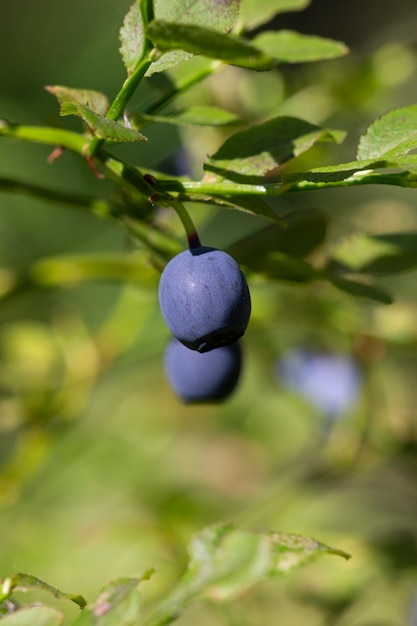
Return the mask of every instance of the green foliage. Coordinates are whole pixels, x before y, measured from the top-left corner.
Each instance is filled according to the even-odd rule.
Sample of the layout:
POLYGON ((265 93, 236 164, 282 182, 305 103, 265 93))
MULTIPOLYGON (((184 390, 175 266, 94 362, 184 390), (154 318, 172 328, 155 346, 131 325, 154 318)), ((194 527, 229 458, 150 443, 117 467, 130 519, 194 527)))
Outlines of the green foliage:
MULTIPOLYGON (((397 608, 415 582, 415 398, 416 292, 412 273, 417 267, 417 223, 413 196, 417 183, 417 108, 394 90, 407 82, 417 66, 415 51, 397 44, 394 73, 385 71, 391 54, 382 49, 352 63, 342 42, 289 29, 271 30, 282 13, 306 9, 309 0, 138 0, 128 10, 119 33, 123 82, 112 100, 105 61, 101 72, 85 64, 101 90, 55 85, 45 87, 58 100, 60 117, 76 116, 81 127, 42 111, 38 125, 31 92, 24 115, 36 122, 19 124, 20 91, 8 120, 0 120, 0 138, 5 148, 0 185, 5 202, 0 219, 0 478, 1 533, 4 558, 0 596, 0 619, 6 626, 163 626, 181 617, 185 623, 307 623, 311 626, 381 623, 398 584, 397 608), (235 398, 225 407, 178 407, 161 380, 161 357, 166 340, 156 303, 157 282, 165 265, 196 232, 195 223, 207 244, 223 248, 242 266, 252 290, 253 320, 247 341, 249 370, 235 398), (343 354, 356 362, 364 389, 349 417, 325 414, 286 387, 277 364, 298 345, 305 349, 307 363, 314 352, 343 354), (60 591, 32 575, 9 573, 15 568, 43 572, 78 588, 93 601, 60 591), (350 556, 303 535, 323 536, 353 552, 352 565, 319 556, 350 556), (300 569, 288 587, 275 579, 300 569), (295 533, 250 528, 295 528, 295 533), (146 573, 124 578, 125 568, 146 573), (231 615, 218 607, 227 600, 231 615), (183 547, 192 535, 186 560, 183 547)), ((110 17, 104 45, 115 19, 110 17)), ((62 80, 74 81, 70 71, 62 80)))

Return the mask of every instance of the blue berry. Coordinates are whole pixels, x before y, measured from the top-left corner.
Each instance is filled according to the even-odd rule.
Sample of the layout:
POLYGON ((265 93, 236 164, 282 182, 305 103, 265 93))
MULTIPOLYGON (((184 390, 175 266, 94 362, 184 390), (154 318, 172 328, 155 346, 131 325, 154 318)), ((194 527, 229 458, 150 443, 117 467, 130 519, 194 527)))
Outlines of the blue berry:
POLYGON ((236 386, 240 375, 242 358, 240 344, 236 343, 214 349, 208 352, 202 353, 188 348, 174 338, 169 344, 165 352, 164 359, 165 372, 173 390, 180 399, 187 403, 218 401, 226 398, 232 393, 236 386))
POLYGON ((244 276, 239 266, 233 258, 223 251, 208 247, 200 246, 183 252, 174 257, 166 266, 161 276, 159 287, 159 300, 162 314, 168 327, 176 338, 190 349, 206 352, 221 346, 232 344, 244 334, 249 320, 251 309, 250 293, 244 276))
POLYGON ((324 415, 330 418, 335 418, 342 415, 350 410, 359 396, 362 376, 358 364, 350 357, 346 355, 333 353, 317 353, 304 349, 290 350, 283 356, 278 365, 278 374, 281 379, 289 388, 303 396, 324 415))

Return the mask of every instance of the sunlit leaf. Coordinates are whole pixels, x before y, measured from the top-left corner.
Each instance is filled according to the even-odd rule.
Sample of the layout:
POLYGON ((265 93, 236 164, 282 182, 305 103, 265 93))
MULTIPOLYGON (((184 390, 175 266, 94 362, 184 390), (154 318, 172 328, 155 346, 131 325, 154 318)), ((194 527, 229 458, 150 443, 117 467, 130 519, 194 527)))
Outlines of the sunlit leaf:
POLYGON ((59 626, 62 622, 64 617, 62 613, 53 608, 44 606, 35 606, 33 607, 23 608, 1 618, 2 626, 59 626))
POLYGON ((80 104, 85 106, 92 111, 100 115, 104 116, 107 112, 109 106, 109 102, 107 96, 100 92, 92 90, 76 89, 58 85, 48 86, 47 85, 46 90, 57 98, 61 105, 68 102, 76 104, 80 104))
POLYGON ((252 29, 272 19, 276 14, 292 11, 299 11, 304 9, 310 4, 310 0, 241 0, 240 17, 246 29, 252 29))
POLYGON ((328 130, 300 119, 291 117, 278 117, 234 134, 220 147, 218 151, 207 160, 204 166, 207 171, 213 172, 225 178, 239 182, 257 182, 267 173, 306 151, 316 142, 327 141, 340 142, 346 134, 341 131, 328 130))
POLYGON ((287 184, 305 181, 317 183, 330 183, 344 181, 355 177, 356 174, 365 170, 371 170, 388 167, 387 161, 380 159, 370 159, 363 161, 355 161, 334 165, 314 168, 306 172, 293 172, 284 178, 283 183, 287 184))
POLYGON ((384 157, 390 157, 406 153, 417 148, 417 105, 411 105, 406 107, 396 109, 391 111, 379 118, 371 124, 364 135, 360 139, 357 156, 358 159, 374 159, 384 157))
POLYGON ((281 62, 296 63, 309 62, 334 58, 344 55, 349 51, 343 43, 329 39, 310 35, 306 35, 292 31, 286 30, 280 31, 270 31, 264 32, 254 38, 252 41, 255 46, 263 50, 265 53, 281 62))
POLYGON ((145 255, 107 254, 92 253, 80 255, 66 255, 48 258, 35 262, 30 271, 30 276, 33 282, 40 286, 71 286, 91 280, 100 280, 124 282, 129 281, 138 283, 142 286, 155 288, 159 277, 158 272, 150 265, 145 255))
POLYGON ((344 267, 353 272, 377 275, 389 275, 417 268, 417 233, 387 233, 370 236, 362 234, 351 237, 341 243, 336 249, 332 258, 337 262, 342 263, 344 267))
MULTIPOLYGON (((232 29, 237 19, 239 11, 239 0, 195 0, 191 3, 187 0, 155 0, 154 5, 155 18, 178 24, 191 24, 212 29, 220 33, 226 33, 232 29)), ((126 16, 120 33, 122 57, 129 75, 133 71, 142 54, 145 36, 143 24, 139 8, 139 3, 135 2, 126 16)), ((164 55, 153 63, 149 69, 147 75, 162 71, 177 64, 182 61, 190 58, 191 54, 180 50, 175 50, 164 55)))
POLYGON ((153 115, 134 115, 134 122, 140 125, 141 121, 148 122, 162 123, 183 126, 225 126, 234 125, 242 123, 239 117, 222 108, 211 106, 196 106, 163 116, 153 115))
POLYGON ((141 56, 144 45, 144 31, 141 13, 139 8, 139 4, 136 0, 126 15, 119 34, 121 43, 120 52, 129 76, 133 72, 137 63, 141 56))
POLYGON ((313 561, 324 554, 334 554, 346 558, 350 558, 346 553, 329 547, 312 539, 291 534, 272 532, 258 533, 238 530, 231 525, 219 525, 204 530, 193 538, 190 548, 190 560, 187 574, 184 580, 185 585, 199 586, 198 595, 208 597, 214 600, 226 600, 240 595, 259 582, 289 573, 293 570, 313 561))
POLYGON ((147 141, 147 138, 137 130, 126 126, 121 123, 109 119, 96 113, 83 105, 70 102, 64 102, 61 107, 61 115, 76 115, 82 118, 89 128, 98 137, 109 140, 113 142, 120 142, 147 141))
POLYGON ((182 50, 186 52, 211 58, 242 67, 259 70, 267 70, 272 68, 275 63, 273 59, 241 38, 229 36, 208 28, 195 25, 174 23, 162 20, 154 20, 149 26, 146 33, 160 51, 167 52, 174 50, 182 50))

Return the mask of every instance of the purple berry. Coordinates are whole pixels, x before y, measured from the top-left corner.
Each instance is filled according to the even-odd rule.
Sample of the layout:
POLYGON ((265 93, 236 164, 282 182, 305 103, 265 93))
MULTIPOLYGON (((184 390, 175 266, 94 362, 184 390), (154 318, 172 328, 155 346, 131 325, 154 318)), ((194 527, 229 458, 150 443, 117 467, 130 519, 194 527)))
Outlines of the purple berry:
POLYGON ((250 293, 244 276, 239 266, 231 256, 221 250, 200 246, 181 253, 174 257, 166 266, 161 276, 159 287, 159 300, 162 314, 168 327, 176 338, 190 349, 206 352, 218 347, 234 343, 244 334, 249 320, 251 309, 250 293))
POLYGON ((164 354, 164 363, 166 375, 175 394, 186 403, 192 403, 216 401, 225 399, 232 393, 236 386, 240 375, 242 358, 239 342, 228 346, 220 347, 204 353, 189 349, 174 338, 169 344, 164 354))

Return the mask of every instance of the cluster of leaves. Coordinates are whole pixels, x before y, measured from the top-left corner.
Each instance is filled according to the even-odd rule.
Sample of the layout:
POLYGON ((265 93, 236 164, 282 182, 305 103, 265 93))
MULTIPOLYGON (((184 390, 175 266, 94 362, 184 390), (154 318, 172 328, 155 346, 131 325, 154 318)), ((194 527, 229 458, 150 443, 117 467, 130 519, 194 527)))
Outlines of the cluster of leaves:
POLYGON ((238 530, 228 523, 206 528, 194 537, 189 548, 189 560, 186 572, 175 588, 158 604, 145 611, 138 591, 139 585, 150 578, 152 571, 147 571, 139 578, 127 578, 114 581, 101 590, 96 599, 88 605, 83 596, 64 593, 31 575, 17 573, 3 580, 0 595, 0 617, 4 626, 57 626, 62 623, 63 615, 58 609, 38 603, 31 606, 20 606, 15 599, 16 592, 45 591, 62 600, 71 600, 83 611, 71 624, 75 626, 125 626, 132 624, 147 626, 160 626, 169 624, 176 620, 189 604, 205 598, 217 602, 233 599, 243 593, 256 583, 283 575, 295 569, 312 562, 322 555, 329 554, 350 558, 345 552, 327 546, 311 539, 292 534, 271 532, 267 533, 254 533, 238 530))
MULTIPOLYGON (((392 111, 375 121, 361 138, 355 161, 298 172, 295 159, 320 142, 341 142, 346 135, 343 131, 324 128, 304 120, 288 116, 275 117, 249 125, 230 112, 214 106, 179 108, 174 103, 180 95, 227 64, 255 71, 268 71, 282 63, 303 63, 334 58, 347 53, 346 46, 339 42, 285 30, 256 32, 280 12, 303 9, 310 3, 305 0, 277 0, 260 4, 254 0, 231 0, 213 3, 200 0, 194 3, 143 0, 132 5, 121 29, 121 53, 128 76, 112 104, 104 93, 53 85, 46 88, 59 100, 62 116, 75 115, 82 119, 85 131, 80 133, 49 127, 28 127, 3 121, 0 126, 0 136, 55 145, 54 158, 65 148, 76 152, 86 159, 96 174, 112 178, 123 191, 123 202, 42 188, 35 184, 7 179, 0 180, 1 189, 26 193, 119 218, 152 255, 152 265, 159 269, 179 250, 178 242, 167 237, 155 217, 155 205, 178 207, 178 202, 195 202, 238 209, 266 217, 276 224, 250 239, 237 244, 238 249, 246 249, 239 260, 247 270, 261 273, 272 279, 300 282, 327 280, 347 293, 384 303, 392 302, 392 296, 373 282, 374 276, 412 268, 417 265, 413 236, 399 234, 389 239, 366 237, 351 243, 346 261, 346 245, 334 250, 318 267, 305 259, 323 241, 326 233, 323 216, 317 212, 299 215, 279 215, 271 200, 284 194, 305 190, 355 186, 375 183, 411 187, 416 186, 417 160, 412 152, 417 146, 415 130, 417 105, 392 111), (237 128, 204 164, 205 174, 200 182, 152 171, 152 176, 108 152, 111 145, 123 142, 148 141, 142 131, 149 123, 237 128), (170 70, 180 64, 186 68, 180 77, 170 76, 170 87, 152 102, 130 112, 128 106, 141 80, 157 73, 170 70), (357 247, 365 248, 372 261, 359 262, 355 255, 357 247)), ((68 268, 70 282, 74 275, 87 279, 107 277, 124 280, 128 277, 154 285, 157 277, 142 257, 133 261, 125 258, 90 259, 84 258, 52 259, 49 266, 59 270, 46 273, 32 267, 22 276, 7 277, 3 291, 7 293, 24 283, 61 284, 68 268)))

